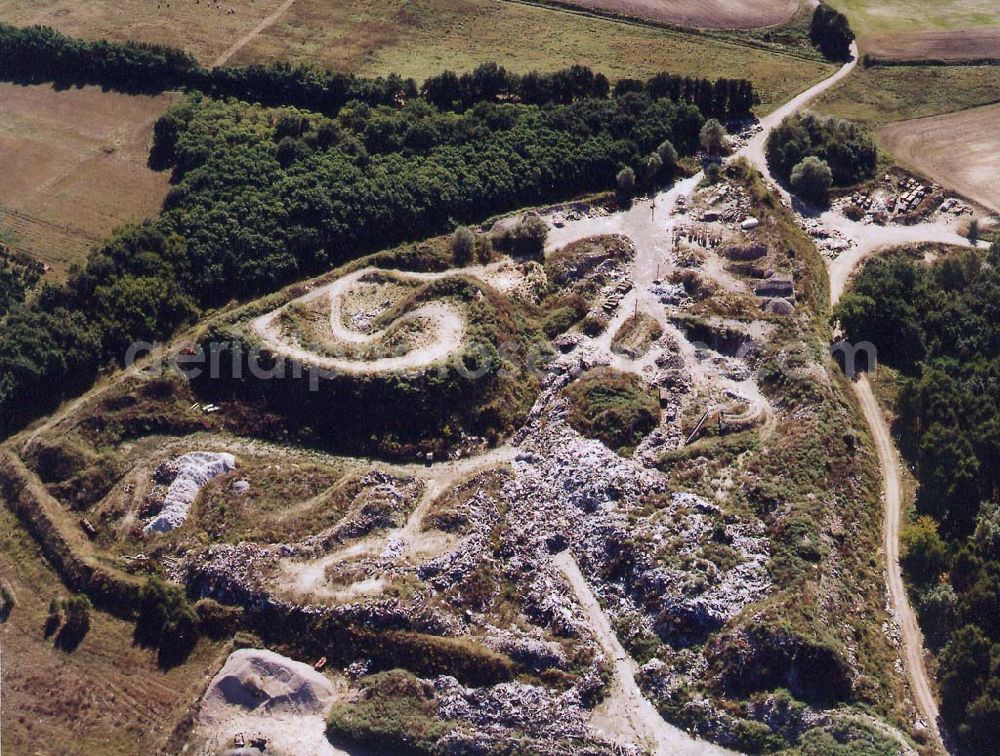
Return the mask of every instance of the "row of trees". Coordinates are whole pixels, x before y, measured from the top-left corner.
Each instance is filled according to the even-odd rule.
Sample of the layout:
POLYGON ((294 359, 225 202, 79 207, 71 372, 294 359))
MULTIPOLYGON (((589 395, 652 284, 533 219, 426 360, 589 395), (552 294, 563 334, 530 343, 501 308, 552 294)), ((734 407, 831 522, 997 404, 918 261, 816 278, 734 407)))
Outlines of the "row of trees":
POLYGON ((461 76, 449 70, 424 82, 421 93, 428 101, 442 110, 464 110, 480 102, 520 102, 528 104, 569 103, 584 99, 602 99, 609 96, 620 97, 630 93, 644 94, 652 99, 666 98, 676 103, 692 103, 707 116, 727 121, 747 118, 759 100, 750 81, 743 79, 721 79, 714 81, 662 72, 646 80, 621 78, 611 90, 607 77, 584 66, 577 65, 548 75, 535 72, 520 76, 494 63, 486 63, 461 76))
MULTIPOLYGON (((205 68, 183 51, 164 46, 138 43, 91 42, 69 38, 48 27, 21 28, 0 24, 0 78, 31 83, 50 81, 75 85, 95 84, 130 92, 155 92, 184 87, 216 97, 234 97, 269 106, 289 105, 331 115, 350 102, 396 106, 421 96, 440 110, 465 110, 480 102, 518 102, 528 104, 568 104, 579 100, 608 98, 611 85, 605 76, 579 64, 553 73, 515 74, 492 62, 460 75, 449 71, 428 79, 419 91, 416 82, 393 74, 386 77, 370 78, 284 63, 238 67, 205 68)), ((750 81, 721 79, 712 81, 662 73, 647 81, 628 80, 616 86, 615 93, 644 92, 653 99, 663 98, 696 104, 707 115, 725 120, 748 117, 757 99, 750 81)))
POLYGON ((1000 731, 1000 244, 987 255, 975 251, 949 255, 930 267, 906 257, 879 258, 866 264, 852 293, 844 297, 836 313, 850 342, 869 340, 877 347, 880 360, 901 369, 906 376, 897 403, 897 430, 904 454, 915 464, 920 486, 917 499, 918 519, 903 533, 903 564, 913 585, 920 620, 929 643, 939 649, 942 714, 968 753, 995 753, 995 733, 1000 731))
POLYGON ((302 66, 294 67, 284 63, 238 67, 205 68, 185 52, 167 46, 133 42, 85 41, 64 36, 52 28, 39 26, 22 28, 0 23, 0 78, 25 83, 55 82, 64 85, 97 85, 130 93, 154 93, 181 87, 202 91, 214 96, 233 96, 264 104, 300 106, 323 112, 335 112, 346 102, 357 100, 375 104, 393 104, 417 95, 416 82, 395 76, 371 79, 302 66))
POLYGON ((195 96, 168 115, 155 131, 159 160, 174 167, 176 180, 158 220, 123 231, 98 251, 60 287, 45 287, 31 303, 12 309, 0 327, 0 424, 6 433, 88 386, 100 368, 123 357, 132 341, 162 339, 196 318, 202 308, 264 293, 370 251, 450 231, 458 223, 470 223, 511 209, 562 200, 580 193, 609 189, 622 166, 638 164, 667 140, 679 154, 693 154, 705 119, 694 106, 632 93, 616 99, 592 99, 550 106, 480 103, 462 114, 441 112, 421 100, 396 108, 353 103, 333 119, 294 109, 271 110, 236 100, 226 102, 195 96))

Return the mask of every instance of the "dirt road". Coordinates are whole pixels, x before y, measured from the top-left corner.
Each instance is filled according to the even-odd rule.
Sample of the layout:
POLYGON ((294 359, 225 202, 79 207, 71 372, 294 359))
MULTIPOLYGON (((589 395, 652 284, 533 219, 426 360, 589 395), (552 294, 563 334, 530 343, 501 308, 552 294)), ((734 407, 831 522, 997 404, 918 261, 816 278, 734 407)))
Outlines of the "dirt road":
MULTIPOLYGON (((942 740, 937 724, 937 704, 923 658, 923 638, 905 590, 899 564, 899 535, 901 515, 901 480, 898 460, 891 435, 866 377, 862 378, 853 385, 877 447, 885 492, 884 545, 886 556, 887 591, 902 634, 908 675, 918 709, 941 749, 942 740)), ((819 218, 824 225, 839 224, 838 229, 855 240, 856 248, 829 264, 831 287, 831 303, 836 304, 844 290, 850 274, 863 259, 877 248, 902 243, 922 241, 944 241, 950 243, 961 243, 961 237, 952 229, 933 224, 908 228, 894 226, 890 228, 861 227, 839 217, 835 224, 833 214, 827 213, 819 218)), ((803 109, 818 96, 850 75, 857 64, 858 49, 856 43, 852 47, 853 60, 844 66, 833 76, 803 93, 762 121, 763 130, 753 138, 739 154, 746 158, 777 187, 766 165, 764 149, 768 135, 786 117, 803 109)), ((786 202, 791 205, 789 194, 778 187, 786 202)))
POLYGON ((708 742, 696 739, 679 729, 668 724, 640 690, 635 680, 638 665, 625 651, 572 555, 564 550, 552 560, 569 582, 590 623, 604 654, 613 662, 615 674, 608 697, 595 709, 592 725, 614 741, 637 742, 650 749, 658 756, 720 756, 734 753, 708 742))
POLYGON ((290 8, 294 4, 295 0, 285 0, 275 11, 265 18, 252 30, 238 40, 215 60, 213 64, 216 67, 224 65, 244 47, 254 40, 262 33, 279 20, 290 8))
MULTIPOLYGON (((328 297, 330 302, 329 321, 333 348, 340 344, 375 344, 386 335, 386 329, 371 333, 358 333, 343 326, 341 311, 342 298, 359 280, 374 272, 374 268, 366 268, 341 278, 326 286, 318 288, 287 305, 257 318, 250 325, 258 336, 280 355, 328 370, 353 374, 373 374, 422 368, 458 353, 464 341, 466 329, 465 316, 450 305, 432 302, 422 305, 405 314, 397 321, 397 325, 407 321, 422 322, 426 331, 424 343, 402 355, 368 360, 355 359, 322 355, 288 342, 281 332, 278 317, 292 304, 306 304, 322 297, 328 297)), ((414 273, 396 274, 402 278, 426 282, 454 276, 454 272, 428 274, 414 273)))
POLYGON ((941 735, 937 725, 938 707, 924 661, 923 637, 906 593, 899 562, 899 541, 901 518, 901 479, 898 458, 890 432, 866 375, 862 376, 852 385, 875 441, 882 472, 884 491, 884 544, 887 572, 887 587, 891 605, 900 627, 904 645, 904 652, 911 685, 918 709, 937 741, 941 744, 941 735))

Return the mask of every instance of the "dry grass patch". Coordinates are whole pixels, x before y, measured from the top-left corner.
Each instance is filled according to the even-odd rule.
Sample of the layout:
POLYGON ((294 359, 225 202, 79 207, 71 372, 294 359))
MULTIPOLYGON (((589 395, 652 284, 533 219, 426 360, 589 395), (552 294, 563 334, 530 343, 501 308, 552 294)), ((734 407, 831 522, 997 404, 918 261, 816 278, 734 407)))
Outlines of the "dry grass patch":
POLYGON ((874 124, 939 115, 969 108, 1000 102, 1000 69, 994 66, 879 66, 866 69, 859 68, 843 83, 822 96, 812 107, 818 111, 839 117, 874 124))
POLYGON ((154 123, 175 99, 168 95, 155 97, 126 95, 89 87, 59 91, 49 85, 23 86, 4 83, 0 85, 0 241, 40 259, 60 276, 71 263, 82 259, 91 246, 108 236, 115 227, 156 215, 169 187, 169 174, 151 171, 147 165, 154 123))
POLYGON ((223 645, 202 640, 184 665, 164 671, 158 667, 156 650, 144 649, 132 643, 133 625, 96 610, 90 611, 90 629, 72 654, 60 650, 43 634, 50 598, 69 595, 28 534, 5 507, 0 507, 0 573, 13 586, 18 602, 1 629, 4 659, 0 721, 5 751, 12 753, 63 753, 67 754, 175 752, 176 744, 167 744, 173 731, 222 659, 223 645))

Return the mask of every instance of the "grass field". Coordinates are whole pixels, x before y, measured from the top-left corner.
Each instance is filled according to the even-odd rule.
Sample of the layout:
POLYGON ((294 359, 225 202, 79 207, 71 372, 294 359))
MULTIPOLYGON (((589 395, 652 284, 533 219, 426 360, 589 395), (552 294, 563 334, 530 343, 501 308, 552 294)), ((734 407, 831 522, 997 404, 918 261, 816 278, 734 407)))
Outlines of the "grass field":
POLYGON ((283 17, 235 56, 236 64, 283 58, 372 75, 395 72, 421 80, 446 68, 465 70, 492 59, 516 71, 551 70, 582 62, 614 79, 666 71, 712 77, 750 77, 763 94, 764 110, 769 110, 827 75, 834 69, 826 64, 725 41, 536 6, 483 0, 420 0, 403 5, 395 0, 345 0, 334 5, 324 0, 297 0, 283 17))
POLYGON ((52 26, 67 35, 87 39, 131 40, 161 43, 188 50, 204 63, 212 62, 236 41, 253 30, 257 25, 282 4, 282 0, 198 0, 86 0, 0 0, 0 21, 23 26, 38 24, 52 26))
POLYGON ((939 0, 935 3, 924 0, 829 0, 830 4, 848 15, 864 52, 887 58, 918 59, 966 59, 974 57, 1000 57, 1000 4, 993 0, 939 0))
POLYGON ((156 652, 133 645, 134 626, 95 610, 91 612, 91 629, 72 653, 56 649, 52 638, 44 638, 44 626, 51 597, 68 595, 60 580, 40 555, 37 546, 6 507, 0 507, 0 574, 12 585, 17 602, 8 620, 0 626, 3 657, 1 728, 5 753, 167 753, 164 745, 176 724, 223 660, 223 645, 202 640, 186 664, 164 672, 157 666, 156 652))
POLYGON ((799 7, 799 0, 568 0, 575 5, 685 26, 718 29, 747 29, 779 24, 789 20, 799 7))
POLYGON ((908 119, 928 117, 993 103, 1000 102, 1000 68, 993 66, 894 66, 865 69, 859 68, 843 83, 826 94, 815 104, 814 109, 829 114, 877 125, 908 119))
POLYGON ((127 96, 90 87, 58 91, 47 85, 23 86, 0 83, 0 241, 33 255, 52 267, 57 278, 73 261, 82 259, 90 247, 120 225, 156 215, 168 188, 169 174, 153 172, 146 166, 154 122, 168 106, 172 97, 127 96))
POLYGON ((879 132, 880 141, 898 160, 915 168, 932 179, 1000 213, 1000 137, 1000 104, 940 116, 899 122, 885 126, 879 132))
MULTIPOLYGON (((516 71, 551 70, 582 62, 614 79, 647 75, 664 70, 713 78, 749 76, 762 92, 766 112, 833 70, 799 47, 807 60, 740 43, 750 34, 758 45, 800 44, 797 29, 736 34, 730 41, 524 3, 477 0, 295 0, 286 8, 281 0, 230 0, 217 6, 211 1, 195 4, 187 0, 152 9, 151 3, 129 0, 76 3, 69 0, 0 0, 0 21, 17 24, 46 23, 69 35, 85 38, 132 39, 170 44, 186 49, 208 65, 232 51, 232 64, 286 60, 371 75, 395 72, 421 80, 446 68, 465 70, 492 59, 516 71), (256 35, 254 30, 278 10, 284 11, 256 35)), ((797 6, 794 0, 740 0, 740 8, 797 6)), ((707 6, 716 14, 725 3, 713 0, 707 6)), ((703 6, 684 0, 685 7, 703 6)))

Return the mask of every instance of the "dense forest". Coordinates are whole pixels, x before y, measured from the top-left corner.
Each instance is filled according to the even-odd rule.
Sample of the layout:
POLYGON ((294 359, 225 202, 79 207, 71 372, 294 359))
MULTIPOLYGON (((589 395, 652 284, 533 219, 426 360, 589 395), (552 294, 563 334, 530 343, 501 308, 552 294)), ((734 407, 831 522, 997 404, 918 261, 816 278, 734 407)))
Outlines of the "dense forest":
POLYGON ((909 576, 920 620, 929 643, 939 651, 942 716, 970 754, 996 754, 996 733, 1000 732, 1000 243, 987 254, 972 251, 950 254, 929 266, 904 255, 872 260, 865 266, 852 293, 844 297, 837 312, 848 340, 856 343, 867 339, 877 347, 879 360, 901 370, 904 378, 897 402, 897 431, 903 452, 914 465, 920 485, 917 497, 917 520, 903 532, 903 564, 909 576))
MULTIPOLYGON (((222 100, 195 93, 156 124, 152 162, 173 171, 174 183, 158 220, 119 232, 60 287, 47 286, 26 304, 13 307, 0 328, 0 433, 7 433, 89 385, 101 368, 121 359, 132 341, 164 339, 208 307, 261 294, 371 251, 449 231, 457 224, 477 222, 501 212, 610 188, 625 165, 639 167, 667 140, 684 156, 696 152, 705 116, 694 104, 673 101, 670 77, 658 77, 636 89, 608 97, 598 77, 574 69, 542 80, 576 79, 592 96, 565 103, 498 103, 482 89, 484 101, 441 110, 422 96, 387 106, 352 99, 333 118, 297 108, 271 109, 234 99, 222 100)), ((484 65, 479 73, 503 70, 484 65)))

